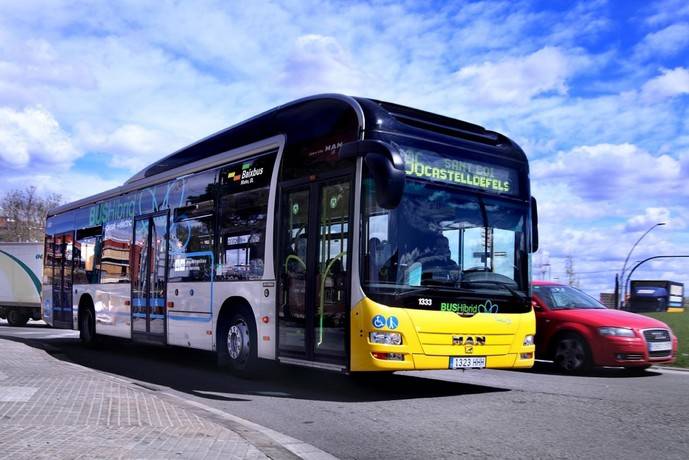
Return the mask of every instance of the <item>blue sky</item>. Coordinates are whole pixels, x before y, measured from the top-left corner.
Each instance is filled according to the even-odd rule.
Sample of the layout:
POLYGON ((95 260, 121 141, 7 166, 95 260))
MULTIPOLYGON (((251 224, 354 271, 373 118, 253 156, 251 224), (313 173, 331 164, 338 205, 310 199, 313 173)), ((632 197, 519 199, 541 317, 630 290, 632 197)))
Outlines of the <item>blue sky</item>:
MULTIPOLYGON (((328 92, 375 97, 460 118, 506 134, 521 144, 532 162, 533 191, 540 203, 542 248, 533 260, 536 277, 547 263, 552 277, 564 279, 564 260, 571 255, 581 286, 593 294, 609 288, 633 242, 656 222, 668 222, 650 233, 632 254, 631 262, 655 255, 689 254, 689 4, 685 1, 553 1, 415 2, 393 1, 356 2, 270 1, 49 1, 0 1, 0 191, 31 185, 75 199, 119 185, 143 166, 193 141, 271 107, 305 95, 328 92)), ((666 278, 689 283, 689 262, 676 259, 646 265, 639 278, 666 278)))

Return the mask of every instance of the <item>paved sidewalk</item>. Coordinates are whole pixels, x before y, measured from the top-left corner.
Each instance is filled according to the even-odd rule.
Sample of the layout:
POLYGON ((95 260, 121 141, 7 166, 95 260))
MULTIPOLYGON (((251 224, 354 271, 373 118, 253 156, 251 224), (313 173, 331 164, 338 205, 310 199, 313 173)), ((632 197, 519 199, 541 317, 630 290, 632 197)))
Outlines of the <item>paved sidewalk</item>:
POLYGON ((232 430, 217 417, 209 416, 203 411, 129 382, 59 360, 44 351, 19 342, 0 339, 0 458, 25 459, 108 458, 225 458, 238 459, 297 458, 291 452, 261 438, 260 433, 239 429, 232 430))

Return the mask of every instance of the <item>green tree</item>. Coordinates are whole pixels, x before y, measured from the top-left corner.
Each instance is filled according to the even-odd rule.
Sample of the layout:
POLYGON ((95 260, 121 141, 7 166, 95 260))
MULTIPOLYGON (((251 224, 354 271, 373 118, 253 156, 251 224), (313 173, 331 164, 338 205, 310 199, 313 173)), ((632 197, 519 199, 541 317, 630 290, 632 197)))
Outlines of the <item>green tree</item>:
POLYGON ((0 200, 0 218, 4 221, 0 228, 0 241, 25 242, 38 242, 43 241, 45 230, 45 224, 47 212, 61 203, 61 194, 50 194, 46 196, 39 195, 33 185, 22 190, 12 190, 6 193, 0 200))

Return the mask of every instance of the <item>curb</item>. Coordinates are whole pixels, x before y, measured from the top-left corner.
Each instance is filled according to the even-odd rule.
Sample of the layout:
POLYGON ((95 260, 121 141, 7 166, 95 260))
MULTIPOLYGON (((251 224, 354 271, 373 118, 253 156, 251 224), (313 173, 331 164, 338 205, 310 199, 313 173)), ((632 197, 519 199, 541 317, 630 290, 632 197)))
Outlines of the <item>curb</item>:
POLYGON ((689 368, 674 367, 670 366, 665 366, 659 365, 657 366, 652 366, 651 368, 655 370, 660 370, 658 371, 666 370, 684 373, 689 373, 689 368))

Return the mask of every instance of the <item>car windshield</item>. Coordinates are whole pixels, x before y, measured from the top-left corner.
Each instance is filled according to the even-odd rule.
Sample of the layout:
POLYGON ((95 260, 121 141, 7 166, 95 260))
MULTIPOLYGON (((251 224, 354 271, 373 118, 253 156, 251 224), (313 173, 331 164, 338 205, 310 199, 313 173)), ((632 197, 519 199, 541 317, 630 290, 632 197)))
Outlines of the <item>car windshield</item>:
POLYGON ((398 295, 410 290, 418 291, 420 287, 441 289, 445 291, 492 293, 499 292, 505 295, 518 295, 527 291, 528 258, 525 237, 526 206, 509 200, 484 197, 478 194, 466 193, 454 187, 436 185, 429 182, 407 179, 403 197, 398 207, 393 210, 382 209, 377 205, 373 181, 369 178, 364 180, 364 254, 365 258, 363 280, 366 291, 393 291, 398 295))
POLYGON ((543 286, 533 285, 533 294, 538 296, 545 303, 547 307, 554 310, 569 309, 604 309, 606 307, 596 300, 579 290, 569 286, 543 286))

